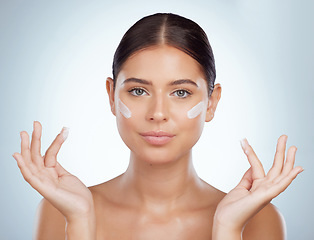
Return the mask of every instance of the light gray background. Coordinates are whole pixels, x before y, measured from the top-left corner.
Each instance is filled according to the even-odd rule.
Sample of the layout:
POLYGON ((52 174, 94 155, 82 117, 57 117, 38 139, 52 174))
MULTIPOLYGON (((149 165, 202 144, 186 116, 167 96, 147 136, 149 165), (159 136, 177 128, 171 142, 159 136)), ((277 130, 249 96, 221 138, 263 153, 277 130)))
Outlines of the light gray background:
POLYGON ((217 69, 217 80, 222 86, 222 96, 214 120, 206 125, 202 136, 194 151, 194 164, 200 176, 214 186, 227 192, 237 184, 248 165, 239 143, 240 139, 246 137, 267 169, 271 166, 278 137, 282 134, 288 134, 288 146, 297 145, 297 163, 306 169, 286 191, 272 201, 286 218, 288 239, 313 240, 314 232, 312 217, 314 213, 311 201, 313 197, 313 179, 314 107, 314 83, 313 79, 314 33, 314 6, 313 1, 297 0, 276 1, 272 0, 254 1, 250 0, 170 1, 148 1, 140 0, 128 1, 44 1, 0 0, 0 124, 1 128, 0 161, 1 212, 0 219, 0 239, 31 239, 34 215, 41 196, 26 183, 20 173, 12 154, 21 150, 19 132, 25 130, 31 134, 33 121, 38 119, 43 126, 42 150, 43 154, 64 125, 70 128, 70 135, 60 151, 58 159, 63 166, 89 186, 111 179, 125 170, 128 162, 128 151, 118 135, 114 117, 110 111, 105 86, 105 78, 111 75, 111 65, 114 52, 123 34, 132 24, 143 16, 157 12, 173 12, 192 19, 202 26, 207 33, 215 54, 217 69))

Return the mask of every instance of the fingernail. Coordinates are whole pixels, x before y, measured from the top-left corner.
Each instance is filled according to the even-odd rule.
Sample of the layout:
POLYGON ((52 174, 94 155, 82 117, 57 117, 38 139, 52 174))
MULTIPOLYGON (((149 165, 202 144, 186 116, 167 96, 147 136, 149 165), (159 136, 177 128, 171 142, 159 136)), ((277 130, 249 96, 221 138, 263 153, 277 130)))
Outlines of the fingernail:
POLYGON ((246 146, 248 143, 248 142, 246 138, 244 138, 240 140, 241 146, 245 153, 247 154, 248 152, 246 148, 246 146))
POLYGON ((62 136, 64 140, 66 140, 68 136, 69 132, 69 128, 65 127, 63 127, 61 133, 62 131, 62 136))
POLYGON ((240 140, 241 147, 244 149, 245 147, 245 138, 244 138, 240 140))

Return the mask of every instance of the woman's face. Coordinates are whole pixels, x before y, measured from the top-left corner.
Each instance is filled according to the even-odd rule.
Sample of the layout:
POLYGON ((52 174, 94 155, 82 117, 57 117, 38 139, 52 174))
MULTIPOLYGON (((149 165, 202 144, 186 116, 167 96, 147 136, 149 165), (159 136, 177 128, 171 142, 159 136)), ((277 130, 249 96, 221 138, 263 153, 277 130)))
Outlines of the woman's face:
POLYGON ((162 45, 164 46, 153 47, 137 52, 126 61, 117 77, 115 91, 113 89, 113 81, 109 78, 107 81, 107 88, 113 113, 115 114, 119 133, 125 143, 136 157, 140 158, 150 163, 163 163, 177 160, 187 155, 200 136, 205 122, 211 120, 220 96, 220 91, 218 100, 214 99, 217 91, 216 87, 210 99, 208 98, 207 85, 200 67, 198 63, 191 57, 185 53, 173 47, 162 45))

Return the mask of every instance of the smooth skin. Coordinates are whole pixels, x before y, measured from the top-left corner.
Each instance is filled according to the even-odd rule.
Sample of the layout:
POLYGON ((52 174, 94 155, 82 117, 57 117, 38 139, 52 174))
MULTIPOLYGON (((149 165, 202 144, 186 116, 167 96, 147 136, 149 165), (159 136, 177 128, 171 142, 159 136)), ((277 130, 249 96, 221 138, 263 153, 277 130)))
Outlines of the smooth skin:
POLYGON ((65 140, 60 132, 43 157, 40 152, 42 125, 35 120, 31 143, 26 131, 21 132, 21 152, 13 155, 26 181, 44 197, 39 206, 35 226, 34 239, 56 240, 61 239, 129 239, 143 240, 152 239, 186 240, 191 239, 205 240, 252 239, 278 240, 285 239, 285 225, 283 217, 270 201, 286 189, 296 176, 304 170, 300 167, 294 167, 296 146, 288 148, 286 160, 285 155, 287 135, 279 136, 273 166, 266 175, 263 167, 247 140, 243 141, 242 148, 251 166, 237 186, 227 194, 222 192, 200 179, 195 171, 192 161, 192 148, 198 140, 202 132, 204 123, 212 120, 221 95, 221 86, 217 83, 209 99, 205 80, 200 67, 194 59, 176 48, 163 45, 137 52, 127 60, 118 76, 115 89, 111 78, 107 79, 106 85, 112 112, 116 117, 118 129, 121 137, 130 150, 130 161, 126 172, 107 182, 87 188, 79 179, 63 169, 57 161, 57 155, 65 140), (171 141, 161 146, 151 145, 140 134, 144 132, 161 130, 175 135, 171 141), (186 118, 186 112, 201 101, 207 102, 201 114, 193 119, 186 118), (132 112, 132 117, 127 119, 117 109, 118 98, 122 100, 132 112), (188 79, 196 84, 177 80, 188 79))

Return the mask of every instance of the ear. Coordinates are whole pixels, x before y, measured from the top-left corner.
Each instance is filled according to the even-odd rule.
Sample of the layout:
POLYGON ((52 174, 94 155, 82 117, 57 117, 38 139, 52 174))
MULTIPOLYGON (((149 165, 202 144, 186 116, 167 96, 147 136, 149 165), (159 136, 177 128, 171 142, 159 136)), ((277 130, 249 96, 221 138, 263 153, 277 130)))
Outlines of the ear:
POLYGON ((112 113, 116 116, 115 110, 114 91, 114 82, 112 78, 108 77, 106 80, 106 89, 108 94, 109 100, 110 105, 112 113))
POLYGON ((207 108, 206 117, 205 121, 208 122, 212 120, 214 116, 214 114, 216 110, 218 103, 221 97, 221 93, 222 89, 220 84, 218 83, 219 84, 215 84, 214 89, 212 92, 211 97, 209 99, 207 108))

